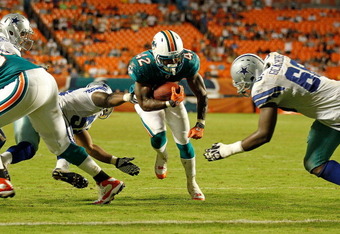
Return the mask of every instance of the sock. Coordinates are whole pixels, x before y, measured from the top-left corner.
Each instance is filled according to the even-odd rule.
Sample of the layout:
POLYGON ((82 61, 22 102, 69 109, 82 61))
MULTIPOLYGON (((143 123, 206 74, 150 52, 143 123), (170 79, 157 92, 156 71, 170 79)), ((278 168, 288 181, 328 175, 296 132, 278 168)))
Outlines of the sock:
POLYGON ((11 165, 12 159, 12 153, 7 151, 3 153, 2 152, 1 157, 2 161, 4 166, 7 167, 10 163, 11 165))
POLYGON ((117 160, 118 158, 112 155, 110 162, 110 164, 116 165, 117 160))
POLYGON ((100 171, 97 175, 93 177, 96 182, 99 183, 110 178, 111 177, 104 172, 105 171, 100 171))
POLYGON ((0 178, 4 178, 10 180, 10 177, 7 170, 4 166, 2 162, 1 156, 0 158, 0 178))
POLYGON ((333 160, 331 160, 326 163, 325 164, 323 169, 318 176, 330 182, 340 185, 340 164, 337 162, 333 160))
POLYGON ((93 177, 99 174, 100 171, 101 173, 101 168, 99 167, 91 157, 87 157, 78 167, 93 177))
POLYGON ((67 162, 67 160, 63 158, 58 157, 57 164, 56 162, 56 167, 54 168, 59 168, 63 171, 68 171, 69 169, 69 162, 67 162))
POLYGON ((157 156, 163 158, 166 162, 168 158, 168 152, 167 154, 166 145, 168 144, 164 144, 161 148, 157 149, 155 148, 153 149, 157 152, 157 156))
POLYGON ((187 159, 180 158, 183 166, 184 167, 187 179, 187 182, 192 184, 196 183, 195 180, 196 173, 195 158, 187 159))

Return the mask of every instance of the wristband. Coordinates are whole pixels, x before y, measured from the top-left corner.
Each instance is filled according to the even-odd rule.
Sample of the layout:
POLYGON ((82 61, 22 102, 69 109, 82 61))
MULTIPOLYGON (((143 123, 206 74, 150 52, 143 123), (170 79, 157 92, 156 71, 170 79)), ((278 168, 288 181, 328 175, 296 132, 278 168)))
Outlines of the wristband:
POLYGON ((126 93, 123 95, 123 99, 125 102, 129 102, 131 99, 131 93, 126 93))
POLYGON ((168 100, 170 101, 166 101, 165 103, 167 107, 175 107, 176 105, 176 103, 172 100, 168 100))
POLYGON ((244 150, 241 144, 242 142, 243 141, 240 141, 233 143, 229 145, 232 152, 232 154, 236 154, 239 153, 244 152, 244 150))
POLYGON ((195 126, 196 127, 203 129, 204 129, 205 125, 203 123, 197 122, 195 126))
POLYGON ((202 124, 205 125, 205 120, 203 119, 197 119, 197 122, 202 124))

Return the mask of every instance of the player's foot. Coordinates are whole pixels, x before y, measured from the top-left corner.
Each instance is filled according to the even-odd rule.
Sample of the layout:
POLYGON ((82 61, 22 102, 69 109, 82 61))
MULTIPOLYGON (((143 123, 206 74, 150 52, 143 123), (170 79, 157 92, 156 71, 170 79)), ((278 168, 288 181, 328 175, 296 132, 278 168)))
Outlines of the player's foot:
POLYGON ((118 180, 111 177, 111 178, 108 179, 98 184, 100 193, 99 195, 99 199, 93 202, 93 204, 109 204, 113 199, 114 201, 114 196, 121 192, 125 186, 125 184, 121 181, 118 180))
POLYGON ((167 160, 162 157, 163 156, 158 155, 156 156, 155 169, 155 173, 158 179, 163 179, 167 177, 167 160))
POLYGON ((192 183, 188 183, 187 187, 188 191, 191 196, 193 200, 199 200, 203 201, 205 200, 205 196, 204 195, 200 189, 196 182, 192 183))
POLYGON ((72 172, 67 172, 63 171, 59 168, 56 168, 52 173, 52 177, 57 180, 60 180, 68 183, 77 188, 84 188, 88 186, 88 180, 79 174, 72 172))
POLYGON ((0 178, 0 198, 3 198, 12 197, 16 194, 15 193, 14 189, 10 181, 4 178, 0 178))

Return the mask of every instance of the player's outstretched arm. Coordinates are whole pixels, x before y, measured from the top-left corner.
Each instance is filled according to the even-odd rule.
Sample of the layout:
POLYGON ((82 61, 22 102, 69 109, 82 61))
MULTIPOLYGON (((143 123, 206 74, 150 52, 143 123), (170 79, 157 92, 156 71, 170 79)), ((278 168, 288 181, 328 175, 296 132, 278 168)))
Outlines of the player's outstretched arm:
POLYGON ((99 107, 108 108, 118 106, 128 101, 131 101, 132 95, 129 93, 113 93, 109 94, 102 92, 94 92, 91 97, 95 105, 99 107))
POLYGON ((259 147, 264 144, 270 141, 275 129, 276 124, 277 120, 277 109, 276 105, 268 105, 260 109, 260 114, 258 128, 255 132, 243 140, 230 144, 216 143, 212 145, 212 147, 205 150, 204 157, 209 161, 214 161, 219 160, 244 151, 249 151, 259 147))

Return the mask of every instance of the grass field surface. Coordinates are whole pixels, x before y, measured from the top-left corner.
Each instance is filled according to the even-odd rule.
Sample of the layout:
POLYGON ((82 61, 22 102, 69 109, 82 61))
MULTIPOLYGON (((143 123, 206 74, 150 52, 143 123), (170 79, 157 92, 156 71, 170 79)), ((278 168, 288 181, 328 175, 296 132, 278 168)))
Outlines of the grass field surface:
MULTIPOLYGON (((95 143, 117 156, 135 157, 134 162, 141 167, 141 173, 134 177, 124 174, 110 165, 99 162, 100 166, 110 175, 125 182, 126 187, 110 205, 98 206, 89 204, 97 198, 97 189, 94 180, 72 165, 72 169, 88 178, 91 184, 86 189, 77 189, 64 182, 52 180, 51 173, 55 165, 55 157, 47 149, 43 141, 36 156, 31 160, 12 165, 8 168, 16 191, 16 197, 0 200, 0 233, 144 233, 340 233, 340 187, 307 173, 303 167, 303 160, 306 144, 306 139, 312 120, 300 115, 279 115, 277 127, 271 142, 253 151, 235 155, 221 161, 211 162, 206 161, 203 156, 204 149, 210 147, 212 143, 218 142, 231 143, 242 139, 257 129, 258 114, 208 114, 204 138, 193 142, 197 156, 197 181, 206 197, 206 201, 192 201, 187 193, 185 174, 170 132, 168 146, 169 157, 167 178, 159 181, 154 174, 155 153, 149 143, 149 138, 136 113, 115 112, 106 120, 97 120, 89 131, 95 143)), ((14 143, 12 125, 4 127, 8 140, 2 151, 14 143)), ((194 113, 190 113, 191 125, 195 122, 196 117, 194 113)), ((339 149, 332 158, 339 161, 339 149)))

